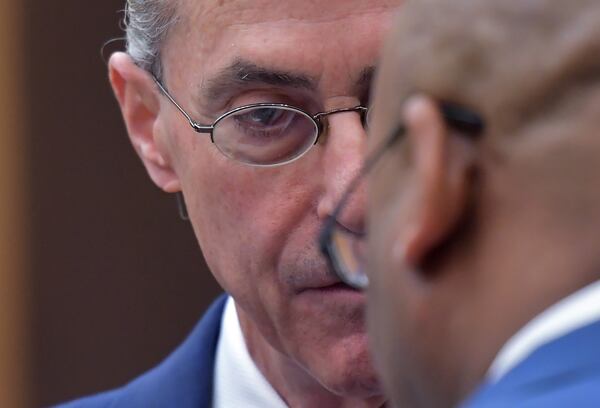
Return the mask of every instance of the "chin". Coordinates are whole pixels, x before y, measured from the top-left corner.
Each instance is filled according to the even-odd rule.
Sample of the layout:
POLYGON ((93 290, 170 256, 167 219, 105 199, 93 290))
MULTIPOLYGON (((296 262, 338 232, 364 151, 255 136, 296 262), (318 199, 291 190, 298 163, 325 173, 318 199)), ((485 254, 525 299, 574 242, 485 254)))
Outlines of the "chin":
POLYGON ((368 376, 363 373, 361 376, 354 374, 346 378, 346 381, 340 383, 340 382, 329 387, 325 384, 323 385, 327 388, 334 394, 343 397, 358 399, 366 399, 381 396, 383 393, 382 388, 379 383, 375 374, 371 372, 368 376))
POLYGON ((363 399, 381 395, 382 389, 374 368, 368 349, 366 334, 360 333, 339 341, 331 347, 330 352, 324 355, 320 352, 319 365, 311 370, 322 385, 332 393, 339 396, 363 399))

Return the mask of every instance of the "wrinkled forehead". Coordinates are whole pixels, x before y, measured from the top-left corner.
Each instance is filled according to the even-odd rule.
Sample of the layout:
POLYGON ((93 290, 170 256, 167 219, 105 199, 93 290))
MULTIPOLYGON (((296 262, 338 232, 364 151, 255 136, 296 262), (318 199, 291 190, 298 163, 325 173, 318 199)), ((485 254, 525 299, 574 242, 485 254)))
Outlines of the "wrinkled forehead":
POLYGON ((392 14, 403 0, 330 0, 326 1, 308 0, 180 0, 177 4, 178 21, 171 31, 163 49, 163 58, 167 63, 185 58, 188 63, 195 66, 209 64, 214 67, 222 63, 221 59, 230 58, 226 53, 241 50, 260 56, 262 52, 271 61, 278 51, 284 60, 284 54, 302 54, 316 61, 329 56, 318 54, 332 51, 335 42, 344 36, 344 43, 337 46, 341 50, 346 50, 353 41, 359 45, 361 39, 352 36, 366 37, 368 31, 375 33, 381 28, 376 24, 368 24, 387 13, 392 14), (344 30, 351 24, 362 28, 363 32, 355 33, 344 30))
POLYGON ((245 30, 250 35, 255 27, 267 28, 271 26, 293 25, 298 26, 304 25, 308 29, 313 28, 318 25, 342 24, 349 19, 384 13, 389 10, 395 10, 403 0, 330 0, 326 1, 314 0, 179 0, 177 4, 178 23, 175 31, 185 40, 201 39, 204 49, 209 50, 223 37, 226 32, 235 29, 241 31, 245 30))
POLYGON ((442 0, 420 0, 409 2, 402 9, 393 38, 387 45, 386 54, 385 78, 395 83, 395 88, 402 96, 417 91, 423 91, 439 99, 459 102, 479 111, 502 125, 514 126, 530 114, 536 114, 570 87, 578 85, 582 81, 598 80, 600 71, 600 4, 595 0, 566 1, 562 0, 455 0, 450 2, 442 0))
POLYGON ((211 22, 214 26, 227 25, 233 22, 237 24, 250 24, 258 22, 285 20, 322 21, 329 21, 367 12, 376 12, 388 8, 397 6, 400 2, 396 0, 331 0, 325 1, 317 0, 188 0, 179 0, 177 5, 182 15, 191 23, 202 21, 211 22))

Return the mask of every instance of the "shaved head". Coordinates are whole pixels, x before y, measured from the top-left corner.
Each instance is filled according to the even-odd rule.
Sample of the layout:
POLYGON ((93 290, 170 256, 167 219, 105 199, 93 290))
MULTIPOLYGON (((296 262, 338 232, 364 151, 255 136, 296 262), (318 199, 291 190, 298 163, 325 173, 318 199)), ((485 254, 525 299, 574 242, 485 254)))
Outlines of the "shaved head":
POLYGON ((440 99, 461 102, 468 106, 475 106, 486 116, 494 116, 496 126, 516 126, 529 116, 544 110, 565 93, 587 87, 600 76, 600 8, 596 0, 577 0, 568 2, 552 0, 458 0, 449 2, 436 0, 407 1, 399 18, 397 28, 387 48, 388 54, 396 60, 395 69, 402 73, 398 78, 398 87, 405 95, 419 90, 440 99))

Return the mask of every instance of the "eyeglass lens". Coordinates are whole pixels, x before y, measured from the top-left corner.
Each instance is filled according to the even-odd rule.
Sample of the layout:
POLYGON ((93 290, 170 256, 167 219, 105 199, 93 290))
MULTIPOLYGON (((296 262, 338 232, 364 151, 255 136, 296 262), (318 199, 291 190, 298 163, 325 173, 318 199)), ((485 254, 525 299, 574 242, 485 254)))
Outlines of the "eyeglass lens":
POLYGON ((311 117, 299 110, 282 106, 256 106, 239 109, 222 117, 215 123, 213 131, 213 140, 218 149, 228 157, 241 162, 254 165, 275 165, 285 163, 297 158, 310 149, 317 139, 318 131, 317 125, 311 117))
POLYGON ((336 252, 335 256, 338 270, 343 271, 342 279, 348 284, 356 288, 365 288, 368 284, 368 278, 365 268, 365 260, 366 242, 364 238, 364 234, 358 234, 340 227, 333 228, 331 240, 333 250, 336 252))

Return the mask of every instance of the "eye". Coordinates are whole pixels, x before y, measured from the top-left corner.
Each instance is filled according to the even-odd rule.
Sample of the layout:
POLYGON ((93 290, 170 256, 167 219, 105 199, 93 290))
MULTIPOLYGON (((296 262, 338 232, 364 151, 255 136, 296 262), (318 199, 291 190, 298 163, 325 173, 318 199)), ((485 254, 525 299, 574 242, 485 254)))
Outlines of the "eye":
POLYGON ((249 164, 267 165, 280 164, 293 159, 306 152, 314 143, 318 134, 317 126, 312 117, 302 111, 287 106, 273 105, 261 105, 257 106, 246 106, 224 117, 216 123, 213 132, 213 141, 221 151, 227 156, 249 164))
POLYGON ((291 112, 285 110, 274 108, 261 108, 257 109, 251 110, 249 112, 234 116, 241 125, 262 126, 264 127, 277 126, 282 121, 292 116, 291 112))
POLYGON ((298 115, 292 111, 275 107, 263 107, 259 108, 253 108, 241 111, 233 116, 237 129, 250 135, 262 137, 278 137, 286 133, 293 124, 298 119, 298 115))

